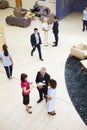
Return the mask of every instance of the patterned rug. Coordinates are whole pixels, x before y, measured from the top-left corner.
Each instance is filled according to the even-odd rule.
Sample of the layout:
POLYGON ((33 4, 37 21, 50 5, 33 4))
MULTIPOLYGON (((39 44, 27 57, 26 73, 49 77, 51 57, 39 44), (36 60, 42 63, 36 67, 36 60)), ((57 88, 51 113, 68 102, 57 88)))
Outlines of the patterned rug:
POLYGON ((82 63, 81 65, 80 60, 74 57, 69 56, 66 62, 65 69, 65 77, 66 85, 69 95, 74 106, 77 111, 82 119, 87 126, 87 71, 86 69, 82 69, 82 63))

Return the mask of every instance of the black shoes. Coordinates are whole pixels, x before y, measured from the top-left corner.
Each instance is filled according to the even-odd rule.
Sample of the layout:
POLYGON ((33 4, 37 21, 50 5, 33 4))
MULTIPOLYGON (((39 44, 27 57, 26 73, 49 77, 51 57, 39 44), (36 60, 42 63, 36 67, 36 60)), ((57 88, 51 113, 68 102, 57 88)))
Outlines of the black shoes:
POLYGON ((39 103, 44 99, 40 99, 36 102, 39 103))
POLYGON ((43 61, 45 60, 41 59, 39 60, 43 61))
POLYGON ((84 32, 85 30, 86 29, 81 30, 84 32))
POLYGON ((53 47, 57 47, 57 45, 53 45, 53 47))
POLYGON ((31 56, 33 56, 33 53, 31 51, 31 56))

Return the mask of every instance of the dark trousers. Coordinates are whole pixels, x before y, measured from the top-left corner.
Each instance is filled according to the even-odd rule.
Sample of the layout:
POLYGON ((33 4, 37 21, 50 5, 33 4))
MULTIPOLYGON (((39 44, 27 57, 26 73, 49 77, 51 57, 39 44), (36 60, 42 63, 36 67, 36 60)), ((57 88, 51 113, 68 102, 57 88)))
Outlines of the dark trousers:
POLYGON ((41 48, 40 44, 38 44, 32 49, 31 54, 32 56, 33 54, 33 53, 36 49, 37 48, 40 60, 41 58, 42 60, 41 48))
POLYGON ((57 47, 58 43, 58 33, 54 33, 55 40, 55 44, 57 47))
POLYGON ((4 66, 6 73, 6 74, 9 79, 11 75, 12 77, 13 65, 8 66, 10 67, 6 66, 4 66))
POLYGON ((85 26, 87 29, 87 21, 83 20, 83 31, 85 30, 85 26))
POLYGON ((43 94, 45 98, 46 96, 47 98, 47 92, 48 88, 49 87, 45 86, 41 89, 40 90, 37 86, 37 88, 39 92, 39 97, 42 101, 43 98, 43 94))

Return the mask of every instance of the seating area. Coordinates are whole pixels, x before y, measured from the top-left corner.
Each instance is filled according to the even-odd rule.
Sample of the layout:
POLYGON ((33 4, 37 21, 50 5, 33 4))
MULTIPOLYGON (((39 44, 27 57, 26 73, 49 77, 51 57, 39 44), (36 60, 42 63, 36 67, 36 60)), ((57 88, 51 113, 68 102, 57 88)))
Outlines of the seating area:
POLYGON ((4 9, 9 7, 9 5, 8 1, 4 0, 1 0, 0 3, 0 9, 4 9))
POLYGON ((40 7, 40 11, 38 12, 34 12, 37 17, 46 16, 50 15, 50 11, 51 12, 49 8, 47 7, 45 7, 41 5, 40 7))
POLYGON ((31 23, 31 19, 29 18, 19 17, 15 17, 11 15, 12 16, 7 16, 6 21, 7 24, 14 26, 24 27, 28 27, 31 23))
POLYGON ((87 45, 86 45, 82 43, 76 46, 72 46, 70 51, 70 55, 82 60, 86 58, 87 58, 87 45))

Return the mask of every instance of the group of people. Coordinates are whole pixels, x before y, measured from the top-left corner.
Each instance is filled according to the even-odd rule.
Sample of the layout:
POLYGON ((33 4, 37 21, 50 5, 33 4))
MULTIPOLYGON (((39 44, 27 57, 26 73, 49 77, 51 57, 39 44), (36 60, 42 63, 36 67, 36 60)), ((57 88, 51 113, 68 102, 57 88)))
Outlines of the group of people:
MULTIPOLYGON (((44 67, 37 73, 36 78, 36 80, 35 81, 37 85, 37 89, 39 93, 39 100, 36 102, 39 103, 43 100, 45 100, 47 108, 48 114, 53 115, 57 114, 55 112, 55 104, 56 94, 56 90, 57 82, 53 79, 51 79, 49 74, 46 72, 46 68, 44 67)), ((0 53, 0 60, 2 61, 4 69, 5 69, 6 75, 8 79, 12 79, 13 69, 13 63, 14 65, 13 60, 11 54, 8 50, 8 47, 5 43, 2 47, 2 51, 0 53)), ((29 105, 30 99, 29 95, 31 91, 30 84, 31 86, 32 82, 29 82, 28 79, 28 75, 24 73, 22 73, 21 76, 21 84, 23 99, 23 103, 25 106, 26 107, 26 111, 31 114, 32 112, 29 110, 33 107, 29 105)), ((31 34, 30 38, 31 46, 32 44, 31 56, 33 56, 33 54, 36 49, 37 48, 39 56, 39 58, 42 62, 43 60, 41 50, 41 46, 42 42, 40 34, 38 31, 38 28, 34 28, 34 32, 35 33, 31 34)), ((54 20, 55 18, 55 20, 53 24, 53 31, 55 39, 55 41, 53 47, 56 47, 58 44, 58 20, 55 15, 54 20)), ((44 43, 47 47, 48 43, 48 32, 49 28, 47 23, 47 19, 45 18, 43 23, 42 28, 44 32, 44 43)), ((38 4, 37 7, 38 9, 38 4)))
MULTIPOLYGON (((41 37, 39 31, 38 33, 38 28, 34 28, 34 32, 35 33, 31 34, 30 41, 32 46, 31 55, 32 57, 33 55, 33 54, 36 49, 37 48, 39 56, 39 58, 42 62, 43 61, 41 49, 41 46, 40 46, 42 43, 41 37)), ((58 28, 59 24, 58 23, 58 18, 57 20, 56 16, 54 16, 55 22, 54 20, 53 27, 53 32, 55 40, 53 43, 54 43, 53 47, 57 47, 58 43, 58 32, 59 32, 58 28)), ((48 19, 44 18, 44 22, 43 23, 42 28, 44 32, 44 41, 43 41, 45 46, 48 46, 48 32, 49 28, 48 25, 47 20, 48 19)))
MULTIPOLYGON (((52 115, 56 115, 55 108, 56 93, 56 89, 57 83, 54 79, 51 79, 49 74, 46 72, 46 68, 44 67, 42 67, 40 71, 37 73, 36 78, 35 80, 37 85, 37 89, 39 93, 39 100, 36 102, 39 103, 44 100, 45 100, 48 114, 54 116, 52 115)), ((32 85, 32 82, 29 82, 28 79, 28 75, 24 73, 22 73, 21 76, 21 85, 22 89, 23 103, 25 105, 26 109, 27 112, 31 114, 33 112, 29 110, 33 107, 29 105, 30 101, 30 95, 29 97, 31 89, 30 86, 31 83, 32 85)))
MULTIPOLYGON (((56 94, 56 90, 57 82, 53 79, 51 79, 49 74, 46 72, 46 68, 44 67, 42 67, 40 71, 37 73, 35 81, 37 85, 37 89, 39 93, 39 100, 36 102, 39 103, 42 101, 43 101, 43 98, 46 102, 46 103, 48 114, 53 115, 57 114, 55 112, 55 104, 56 94)), ((1 47, 3 47, 3 49, 0 53, 0 59, 2 62, 5 69, 6 73, 8 79, 12 79, 13 65, 13 60, 11 54, 8 50, 8 48, 6 44, 5 44, 1 47)), ((31 90, 30 85, 34 82, 29 82, 28 79, 28 75, 24 73, 22 73, 21 76, 21 84, 23 99, 23 104, 25 105, 26 109, 27 112, 31 114, 32 112, 29 110, 33 107, 29 105, 30 100, 29 95, 31 90)))

